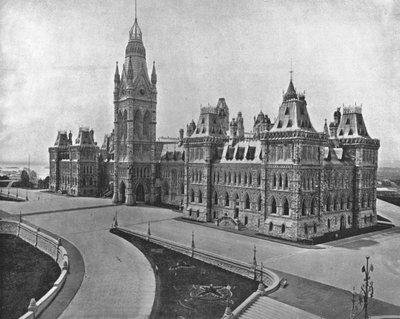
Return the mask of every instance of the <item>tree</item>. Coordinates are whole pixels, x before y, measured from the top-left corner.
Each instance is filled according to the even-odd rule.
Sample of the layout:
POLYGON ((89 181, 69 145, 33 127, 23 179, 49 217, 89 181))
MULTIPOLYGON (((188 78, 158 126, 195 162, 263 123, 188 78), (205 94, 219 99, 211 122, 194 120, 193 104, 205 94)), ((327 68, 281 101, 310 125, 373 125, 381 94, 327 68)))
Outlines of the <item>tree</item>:
POLYGON ((38 184, 38 188, 41 189, 48 189, 49 187, 49 176, 47 176, 44 180, 40 179, 39 178, 38 184))
POLYGON ((20 184, 21 187, 29 187, 30 185, 29 179, 29 175, 28 175, 27 171, 23 170, 21 173, 20 184))

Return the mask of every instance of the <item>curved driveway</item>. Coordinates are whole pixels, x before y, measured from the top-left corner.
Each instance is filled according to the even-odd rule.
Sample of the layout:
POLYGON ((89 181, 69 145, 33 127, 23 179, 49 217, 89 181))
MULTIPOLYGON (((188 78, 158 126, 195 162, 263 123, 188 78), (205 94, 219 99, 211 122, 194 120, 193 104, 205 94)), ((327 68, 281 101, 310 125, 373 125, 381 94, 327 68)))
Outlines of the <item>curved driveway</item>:
MULTIPOLYGON (((151 221, 151 233, 160 237, 190 245, 192 229, 194 230, 196 247, 239 260, 252 262, 253 254, 253 245, 257 245, 257 259, 267 267, 351 291, 353 286, 360 287, 363 278, 360 270, 365 261, 365 256, 370 255, 375 267, 373 275, 376 298, 400 306, 399 288, 400 284, 400 253, 398 246, 400 239, 400 227, 339 240, 312 248, 306 249, 214 229, 194 224, 184 223, 171 219, 180 215, 169 210, 151 207, 129 207, 123 206, 109 207, 110 200, 81 198, 69 198, 42 193, 40 201, 26 203, 7 202, 2 209, 17 214, 21 208, 23 214, 32 211, 35 215, 25 215, 29 221, 64 237, 76 245, 83 255, 87 272, 79 292, 61 318, 127 318, 144 317, 150 313, 154 297, 155 281, 150 265, 143 255, 129 243, 108 232, 114 213, 118 210, 118 222, 125 227, 147 232, 147 222, 151 221), (65 208, 71 211, 51 213, 40 213, 51 210, 58 211, 65 208)), ((399 207, 378 201, 378 211, 382 210, 385 216, 390 217, 396 225, 400 225, 400 211, 399 207)))
MULTIPOLYGON (((2 202, 1 209, 16 214, 22 209, 22 214, 27 214, 23 218, 36 225, 63 237, 75 245, 82 254, 85 265, 85 275, 80 289, 60 318, 148 318, 152 308, 155 294, 155 278, 151 266, 143 254, 130 243, 108 232, 117 207, 102 207, 81 209, 77 208, 82 205, 82 199, 67 198, 50 194, 36 193, 34 201, 21 203, 13 202, 2 202), (63 212, 45 212, 53 210, 59 211, 63 209, 70 209, 63 212), (40 194, 40 200, 36 199, 40 194), (78 210, 72 210, 75 206, 78 210)), ((85 206, 93 206, 110 205, 109 200, 97 199, 88 199, 85 206)), ((175 213, 170 212, 170 217, 174 217, 175 213)))

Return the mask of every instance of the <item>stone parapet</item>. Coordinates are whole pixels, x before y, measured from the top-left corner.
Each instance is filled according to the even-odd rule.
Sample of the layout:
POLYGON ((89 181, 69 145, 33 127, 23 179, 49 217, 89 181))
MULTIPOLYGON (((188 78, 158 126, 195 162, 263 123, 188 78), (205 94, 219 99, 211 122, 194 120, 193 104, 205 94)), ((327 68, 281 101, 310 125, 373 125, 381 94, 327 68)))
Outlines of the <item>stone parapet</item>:
POLYGON ((240 305, 232 312, 229 318, 236 318, 261 296, 267 295, 279 289, 280 285, 280 279, 277 274, 265 268, 261 268, 250 263, 247 263, 229 258, 196 248, 195 245, 185 245, 155 236, 122 227, 118 227, 119 231, 136 236, 143 239, 175 251, 192 257, 193 258, 229 271, 250 279, 259 279, 262 284, 262 289, 259 289, 251 295, 240 305))
POLYGON ((0 233, 14 235, 20 238, 26 242, 50 256, 59 266, 61 270, 61 273, 51 289, 38 301, 32 298, 28 308, 28 312, 19 318, 20 319, 36 318, 44 311, 57 295, 62 288, 66 280, 68 274, 69 264, 68 253, 62 245, 60 239, 57 239, 41 231, 40 228, 35 228, 22 222, 7 220, 0 220, 0 233))

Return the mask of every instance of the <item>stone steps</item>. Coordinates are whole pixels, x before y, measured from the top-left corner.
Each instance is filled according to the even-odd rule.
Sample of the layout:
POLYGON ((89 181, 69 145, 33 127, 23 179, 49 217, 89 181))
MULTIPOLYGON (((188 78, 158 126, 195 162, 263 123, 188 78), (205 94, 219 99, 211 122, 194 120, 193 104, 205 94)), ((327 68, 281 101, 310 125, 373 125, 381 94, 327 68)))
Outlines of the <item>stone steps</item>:
POLYGON ((270 298, 266 297, 259 297, 258 300, 239 316, 239 318, 244 319, 275 319, 279 318, 292 319, 316 319, 320 317, 314 315, 297 308, 285 304, 270 298))

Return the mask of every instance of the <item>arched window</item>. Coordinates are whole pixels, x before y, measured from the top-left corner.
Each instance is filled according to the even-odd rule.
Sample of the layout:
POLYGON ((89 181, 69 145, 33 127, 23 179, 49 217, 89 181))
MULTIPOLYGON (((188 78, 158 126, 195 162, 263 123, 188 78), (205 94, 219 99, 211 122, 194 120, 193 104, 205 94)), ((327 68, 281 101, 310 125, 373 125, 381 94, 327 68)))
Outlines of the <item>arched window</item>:
POLYGON ((273 224, 272 220, 269 224, 269 231, 272 231, 273 229, 273 224))
POLYGON ((367 196, 367 206, 368 208, 371 207, 371 198, 369 194, 367 196))
POLYGON ((351 205, 350 200, 350 194, 347 198, 347 209, 350 209, 351 205))
POLYGON ((252 185, 252 174, 250 171, 249 175, 248 180, 249 178, 249 185, 252 185))
POLYGON ((125 109, 123 116, 123 129, 122 136, 123 134, 123 139, 126 140, 127 136, 127 112, 125 109))
POLYGON ((273 174, 273 186, 274 188, 278 185, 277 184, 276 174, 273 174))
POLYGON ((198 201, 200 203, 202 203, 202 194, 201 190, 199 190, 198 201))
POLYGON ((234 184, 236 184, 237 180, 237 176, 235 172, 234 174, 233 181, 234 184))
POLYGON ((331 202, 329 194, 326 199, 326 211, 329 212, 331 208, 330 205, 331 207, 331 202))
POLYGON ((285 198, 284 197, 283 204, 283 215, 289 215, 289 204, 287 199, 285 198))
POLYGON ((261 184, 261 175, 259 172, 257 175, 257 185, 260 186, 261 184))
POLYGON ((142 127, 143 123, 141 111, 137 110, 134 117, 134 126, 133 128, 134 134, 137 138, 141 137, 141 135, 143 131, 142 127))
POLYGON ((283 175, 279 174, 279 183, 278 184, 279 188, 282 188, 282 176, 283 175))
POLYGON ((271 214, 276 214, 277 212, 277 206, 276 201, 274 197, 272 197, 271 204, 271 214))
POLYGON ((246 226, 248 223, 248 218, 249 217, 245 216, 244 223, 246 226))
POLYGON ((181 187, 181 193, 183 196, 184 192, 184 185, 182 182, 181 187))
POLYGON ((327 226, 329 230, 331 226, 330 219, 327 220, 327 226))
POLYGON ((123 133, 123 116, 121 110, 118 114, 118 118, 117 120, 119 125, 118 126, 118 132, 115 133, 117 133, 120 140, 122 139, 123 133))
POLYGON ((229 206, 229 195, 227 192, 225 195, 225 206, 229 206))
POLYGON ((310 214, 313 215, 315 215, 316 211, 316 199, 314 199, 316 198, 312 199, 311 204, 310 214))
POLYGON ((334 211, 337 211, 338 207, 338 199, 336 195, 334 198, 334 211))
POLYGON ((245 194, 245 209, 250 209, 250 199, 248 194, 245 194))
POLYGON ((239 171, 238 176, 238 183, 240 186, 241 182, 241 174, 239 171))
POLYGON ((195 198, 194 191, 195 190, 191 189, 190 198, 191 198, 191 202, 194 202, 195 198))
POLYGON ((285 224, 282 224, 281 227, 281 232, 284 233, 285 233, 285 227, 286 229, 285 224))
POLYGON ((367 224, 367 216, 365 214, 364 219, 364 224, 367 224))
POLYGON ((230 185, 231 181, 231 172, 229 172, 228 175, 228 182, 230 185))
POLYGON ((244 173, 244 183, 246 186, 247 182, 247 175, 248 174, 244 173))
POLYGON ((363 193, 361 200, 361 208, 364 208, 365 206, 365 196, 363 193))
POLYGON ((262 204, 262 200, 261 195, 258 197, 257 206, 257 210, 260 211, 261 211, 262 204))
POLYGON ((214 194, 214 204, 217 205, 218 205, 218 195, 216 191, 214 194))
POLYGON ((288 187, 288 178, 287 174, 285 174, 285 178, 284 187, 286 190, 288 187))
POLYGON ((346 200, 344 194, 341 199, 340 205, 340 209, 343 210, 345 206, 345 202, 346 200))
POLYGON ((150 132, 151 132, 150 128, 151 122, 151 113, 148 111, 146 111, 143 121, 143 136, 146 137, 150 137, 150 132))
POLYGON ((315 222, 313 225, 313 228, 314 234, 317 233, 317 226, 315 222))
POLYGON ((302 205, 301 215, 304 216, 306 216, 306 205, 305 200, 303 200, 302 205))
POLYGON ((225 171, 224 173, 224 182, 226 185, 227 181, 227 175, 225 171))
POLYGON ((308 228, 307 224, 304 224, 304 231, 305 235, 308 235, 308 228))

